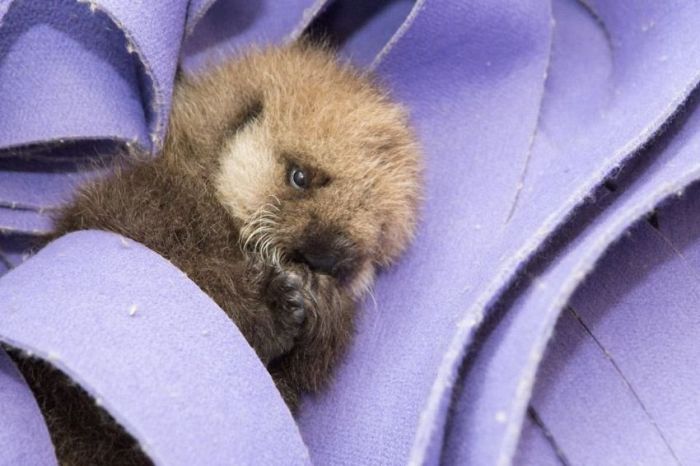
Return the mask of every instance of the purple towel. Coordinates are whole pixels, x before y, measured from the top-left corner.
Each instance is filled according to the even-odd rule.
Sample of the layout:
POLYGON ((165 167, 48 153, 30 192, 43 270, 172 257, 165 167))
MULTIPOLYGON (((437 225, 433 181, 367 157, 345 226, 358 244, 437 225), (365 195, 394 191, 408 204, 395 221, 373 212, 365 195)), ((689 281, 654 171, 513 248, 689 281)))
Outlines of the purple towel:
MULTIPOLYGON (((87 389, 140 443, 157 464, 305 464, 693 464, 700 461, 700 377, 695 367, 699 355, 700 320, 695 309, 700 298, 700 189, 691 186, 700 176, 700 117, 696 87, 700 78, 700 3, 694 1, 604 0, 360 0, 192 0, 133 2, 125 0, 5 0, 0 3, 0 270, 0 340, 49 361, 87 389), (307 31, 330 37, 350 61, 373 69, 410 111, 427 157, 427 192, 419 234, 407 257, 378 279, 374 301, 365 304, 356 340, 328 391, 305 399, 296 424, 251 349, 216 305, 171 264, 139 245, 106 232, 79 232, 64 237, 27 260, 30 237, 50 229, 51 212, 88 175, 84 165, 116 145, 131 144, 156 152, 162 143, 177 62, 191 73, 250 44, 282 43, 307 31)), ((8 359, 0 352, 0 464, 54 464, 55 460, 44 422, 29 391, 8 359)))

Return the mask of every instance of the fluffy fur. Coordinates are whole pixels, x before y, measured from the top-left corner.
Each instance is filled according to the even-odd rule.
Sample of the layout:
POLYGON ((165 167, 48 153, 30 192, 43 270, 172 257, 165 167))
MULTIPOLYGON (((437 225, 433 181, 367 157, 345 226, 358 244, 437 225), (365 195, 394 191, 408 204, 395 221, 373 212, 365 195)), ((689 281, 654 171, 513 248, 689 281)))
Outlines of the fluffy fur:
MULTIPOLYGON (((254 52, 177 84, 166 142, 159 158, 130 157, 108 177, 84 187, 57 219, 55 237, 79 229, 100 229, 118 232, 153 249, 180 268, 222 307, 235 323, 267 367, 288 404, 293 408, 301 392, 321 390, 352 337, 356 303, 369 291, 378 268, 391 264, 409 244, 415 227, 420 190, 420 156, 405 113, 368 76, 337 62, 329 52, 300 44, 254 52), (305 183, 301 189, 293 184, 293 174, 301 169, 305 183)), ((69 397, 73 411, 91 410, 88 397, 39 363, 25 360, 21 365, 45 410, 62 464, 131 464, 146 460, 108 416, 78 416, 73 423, 59 400, 69 397), (95 440, 94 431, 106 432, 105 440, 95 440)))

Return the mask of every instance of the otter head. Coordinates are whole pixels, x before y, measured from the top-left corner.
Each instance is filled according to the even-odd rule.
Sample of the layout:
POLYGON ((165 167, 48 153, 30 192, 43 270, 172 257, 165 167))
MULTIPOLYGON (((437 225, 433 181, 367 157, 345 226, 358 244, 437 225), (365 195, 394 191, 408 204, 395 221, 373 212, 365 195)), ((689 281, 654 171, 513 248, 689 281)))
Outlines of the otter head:
POLYGON ((317 272, 332 276, 357 299, 371 286, 376 269, 394 261, 406 247, 414 232, 420 188, 420 162, 419 151, 404 110, 392 101, 368 77, 345 65, 338 64, 328 52, 307 46, 295 45, 251 54, 182 84, 176 92, 170 131, 170 152, 189 158, 194 171, 205 166, 218 200, 239 225, 242 245, 271 262, 300 262, 317 272))

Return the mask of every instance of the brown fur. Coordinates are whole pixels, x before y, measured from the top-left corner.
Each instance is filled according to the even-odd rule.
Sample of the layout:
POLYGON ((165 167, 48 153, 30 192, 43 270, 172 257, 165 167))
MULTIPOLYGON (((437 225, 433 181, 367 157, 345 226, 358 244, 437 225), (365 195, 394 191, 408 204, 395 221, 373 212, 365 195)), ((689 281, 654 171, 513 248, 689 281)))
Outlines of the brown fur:
MULTIPOLYGON (((301 392, 322 389, 352 337, 356 303, 369 291, 377 269, 393 262, 408 245, 415 227, 420 181, 419 153, 404 111, 365 75, 338 62, 327 52, 304 44, 255 52, 177 84, 167 139, 160 158, 150 161, 132 157, 109 177, 84 187, 57 220, 55 236, 79 229, 102 229, 120 233, 151 248, 178 266, 226 311, 268 368, 288 404, 293 408, 301 392), (304 190, 293 187, 288 178, 293 166, 303 169, 311 186, 304 190), (330 260, 333 266, 317 266, 330 260)), ((103 450, 137 451, 107 416, 86 418, 80 427, 61 417, 57 396, 70 396, 46 371, 29 369, 25 360, 23 368, 47 414, 62 463, 138 464, 127 455, 106 455, 103 450), (85 432, 85 424, 112 434, 101 444, 85 432)), ((85 395, 72 388, 77 409, 91 409, 85 395)))

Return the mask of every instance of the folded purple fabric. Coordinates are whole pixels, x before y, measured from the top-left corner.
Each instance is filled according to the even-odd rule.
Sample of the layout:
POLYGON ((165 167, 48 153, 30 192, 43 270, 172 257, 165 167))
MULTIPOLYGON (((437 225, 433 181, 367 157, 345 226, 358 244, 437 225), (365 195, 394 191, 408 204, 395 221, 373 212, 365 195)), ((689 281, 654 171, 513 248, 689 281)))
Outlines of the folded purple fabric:
MULTIPOLYGON (((0 240, 0 274, 16 266, 0 280, 0 339, 49 360, 80 383, 130 431, 159 464, 282 462, 332 464, 620 464, 693 464, 699 460, 696 401, 700 384, 695 369, 700 329, 692 309, 699 295, 700 224, 695 213, 700 191, 692 189, 661 209, 650 223, 642 219, 654 208, 700 178, 700 115, 693 92, 700 78, 700 5, 693 1, 501 0, 276 1, 210 0, 135 3, 122 0, 0 2, 0 122, 0 240), (25 263, 29 236, 50 229, 50 210, 66 198, 85 175, 80 162, 107 150, 92 150, 97 142, 132 143, 154 151, 162 141, 177 60, 190 72, 250 44, 279 43, 299 36, 307 28, 317 35, 328 35, 347 59, 372 68, 409 109, 426 153, 427 192, 418 239, 400 264, 379 277, 373 303, 366 303, 355 342, 329 391, 305 400, 296 427, 262 366, 221 311, 174 267, 140 246, 100 232, 79 233, 63 238, 25 263)), ((25 384, 0 353, 0 410, 13 413, 0 423, 0 464, 50 464, 54 461, 44 424, 25 384)))
POLYGON ((0 339, 51 362, 78 382, 132 434, 157 464, 195 464, 205 457, 210 464, 302 464, 308 461, 308 454, 290 414, 263 365, 227 316, 185 275, 159 256, 130 240, 105 232, 78 232, 60 239, 5 276, 0 283, 0 302, 4 304, 0 320, 0 339))
MULTIPOLYGON (((619 171, 620 160, 647 137, 644 133, 659 130, 659 118, 677 105, 696 84, 700 67, 700 47, 685 48, 686 39, 678 31, 691 31, 700 19, 700 11, 697 7, 660 12, 653 10, 661 5, 653 1, 646 12, 639 12, 639 4, 627 17, 632 20, 636 14, 645 19, 615 23, 613 19, 621 14, 606 3, 598 19, 581 6, 554 2, 560 33, 555 38, 549 83, 553 91, 545 93, 539 133, 534 142, 531 170, 532 188, 528 191, 527 180, 522 204, 532 206, 526 221, 551 216, 553 211, 537 209, 543 205, 556 206, 557 199, 568 202, 567 196, 592 194, 589 182, 602 179, 613 166, 619 171), (555 89, 571 89, 574 84, 584 84, 584 89, 598 95, 588 95, 579 90, 570 96, 555 89), (677 61, 672 74, 658 63, 659 57, 677 61), (611 63, 606 37, 616 43, 611 63), (573 66, 575 49, 586 62, 573 66), (585 104, 591 109, 574 115, 571 110, 585 104), (660 16, 664 18, 648 30, 646 22, 660 16), (599 31, 597 44, 594 25, 607 25, 607 31, 599 31), (567 26, 578 33, 567 37, 567 26), (586 82, 587 77, 598 77, 598 82, 586 82), (562 144, 579 140, 584 141, 572 146, 562 144), (629 24, 642 25, 629 32, 629 24), (575 98, 580 99, 581 105, 572 107, 575 98), (610 23, 601 23, 602 18, 611 18, 610 23), (604 77, 618 75, 613 82, 604 77), (627 86, 616 81, 629 79, 627 86), (582 40, 587 30, 592 37, 582 40), (571 48, 558 49, 557 43, 571 48), (618 128, 614 122, 626 122, 618 128), (685 46, 683 55, 677 51, 685 46), (560 147, 570 147, 565 153, 560 147)), ((562 307, 608 245, 632 223, 661 200, 699 177, 698 166, 693 160, 698 141, 697 118, 693 114, 665 147, 660 147, 651 164, 649 152, 638 153, 637 158, 646 156, 647 162, 634 182, 620 187, 621 194, 583 231, 576 234, 567 248, 551 253, 556 255, 546 271, 527 271, 532 284, 515 303, 510 303, 503 319, 481 347, 461 385, 460 415, 455 420, 454 448, 448 448, 457 460, 486 457, 495 462, 507 462, 513 453, 536 372, 552 328, 562 307), (477 431, 466 424, 481 426, 477 431)), ((618 8, 628 11, 623 2, 617 2, 618 8)))
POLYGON ((25 382, 8 356, 0 349, 0 405, 2 409, 2 415, 0 419, 0 446, 3 446, 3 452, 0 458, 0 464, 15 465, 52 465, 56 464, 53 448, 42 416, 30 391, 26 390, 25 382))
POLYGON ((609 464, 638 460, 648 464, 652 458, 658 464, 694 464, 699 457, 697 420, 700 412, 696 402, 700 389, 695 368, 698 357, 697 333, 698 271, 700 267, 699 242, 700 225, 695 214, 700 193, 697 186, 662 209, 653 223, 641 222, 600 263, 594 274, 573 297, 570 308, 555 330, 554 343, 560 351, 551 351, 543 364, 532 403, 547 428, 556 438, 561 450, 574 464, 591 462, 596 449, 605 447, 609 464), (600 403, 573 403, 569 400, 581 398, 592 400, 601 399, 600 403), (576 338, 566 339, 565 334, 577 333, 576 338), (590 376, 595 369, 606 373, 590 376))
POLYGON ((193 0, 190 6, 190 13, 187 24, 188 40, 183 44, 182 55, 183 65, 187 71, 194 72, 207 64, 215 63, 219 59, 225 57, 250 44, 255 44, 259 46, 272 44, 297 38, 328 1, 326 0, 290 0, 269 2, 257 1, 205 0, 193 0))
MULTIPOLYGON (((150 148, 149 126, 157 124, 148 120, 140 92, 141 82, 147 95, 156 93, 142 68, 127 49, 124 34, 103 11, 96 9, 97 1, 90 4, 64 0, 31 0, 11 3, 4 17, 0 37, 0 112, 0 145, 15 146, 58 139, 109 138, 137 141, 150 148)), ((155 108, 150 108, 150 113, 159 113, 155 108)), ((169 63, 170 68, 174 74, 174 63, 169 63)), ((176 24, 168 28, 180 29, 176 24)))

